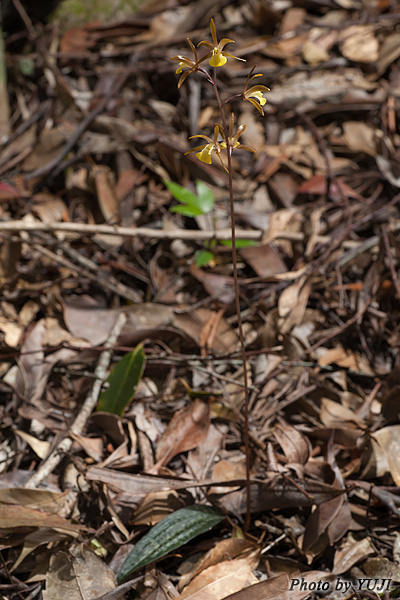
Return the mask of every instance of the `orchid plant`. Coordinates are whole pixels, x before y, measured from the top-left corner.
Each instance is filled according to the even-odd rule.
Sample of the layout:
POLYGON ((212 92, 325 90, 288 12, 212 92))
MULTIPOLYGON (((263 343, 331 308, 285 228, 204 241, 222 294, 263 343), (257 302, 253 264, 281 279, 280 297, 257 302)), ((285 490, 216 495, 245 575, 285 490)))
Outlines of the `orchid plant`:
POLYGON ((263 107, 266 103, 265 93, 270 89, 264 85, 255 85, 249 86, 254 79, 262 76, 262 74, 254 74, 255 66, 251 69, 247 77, 242 94, 232 96, 222 102, 219 91, 217 77, 217 69, 226 65, 229 58, 245 62, 246 61, 225 51, 225 46, 235 41, 226 37, 218 41, 214 20, 210 19, 210 27, 212 42, 204 40, 199 42, 197 48, 204 47, 209 51, 199 59, 196 47, 188 37, 187 41, 194 57, 190 58, 182 55, 173 56, 170 60, 177 62, 178 66, 175 73, 180 74, 178 85, 179 89, 188 76, 196 73, 205 76, 208 82, 212 85, 221 117, 221 123, 215 123, 213 137, 201 134, 195 135, 188 139, 201 138, 206 142, 191 149, 186 154, 195 152, 198 160, 210 165, 214 154, 228 175, 229 198, 232 239, 232 256, 234 287, 237 318, 244 377, 244 440, 246 455, 246 495, 247 505, 245 525, 247 531, 250 524, 250 458, 249 435, 249 400, 246 355, 241 314, 238 279, 233 188, 232 163, 232 152, 240 149, 255 152, 253 148, 240 143, 239 139, 246 128, 246 124, 240 124, 235 131, 235 116, 233 112, 227 117, 226 104, 238 97, 251 103, 264 116, 263 107), (212 70, 212 75, 203 65, 207 61, 212 70), (226 159, 224 159, 222 151, 226 151, 226 159))

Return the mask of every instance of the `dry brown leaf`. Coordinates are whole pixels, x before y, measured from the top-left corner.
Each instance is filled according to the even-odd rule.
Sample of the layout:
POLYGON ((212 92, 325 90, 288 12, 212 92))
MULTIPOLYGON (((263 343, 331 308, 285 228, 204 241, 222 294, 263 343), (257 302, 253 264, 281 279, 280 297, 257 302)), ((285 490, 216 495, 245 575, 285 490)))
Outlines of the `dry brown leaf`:
MULTIPOLYGON (((358 417, 356 413, 341 404, 338 403, 327 398, 321 398, 321 405, 320 418, 322 423, 327 427, 335 428, 336 427, 342 427, 345 425, 353 428, 361 425, 363 421, 358 417)), ((362 433, 360 430, 360 436, 362 433)))
POLYGON ((259 277, 267 278, 273 276, 278 273, 286 272, 287 268, 285 263, 277 251, 270 246, 265 244, 261 244, 263 245, 244 248, 240 249, 240 254, 250 265, 259 277))
POLYGON ((387 469, 390 473, 396 486, 400 486, 400 425, 393 425, 381 429, 372 434, 373 439, 378 443, 379 447, 383 452, 387 463, 387 469))
POLYGON ((109 567, 86 546, 82 544, 73 548, 68 552, 58 552, 51 557, 49 570, 46 575, 46 589, 43 593, 43 600, 53 600, 68 597, 68 600, 94 600, 104 594, 116 588, 115 576, 109 567))
POLYGON ((376 130, 370 125, 361 121, 347 121, 343 123, 344 140, 348 148, 356 152, 363 152, 375 157, 376 155, 376 130))
POLYGON ((28 443, 37 455, 37 456, 43 460, 47 457, 50 451, 51 443, 45 440, 40 440, 29 434, 23 431, 19 430, 15 430, 15 433, 18 435, 28 443))
POLYGON ((374 34, 374 26, 358 25, 354 25, 347 28, 343 34, 342 39, 344 39, 341 49, 343 56, 353 61, 365 63, 371 63, 377 61, 379 57, 379 44, 374 34))
POLYGON ((387 558, 381 557, 377 557, 368 559, 364 564, 363 568, 367 576, 371 578, 388 579, 396 582, 400 582, 400 566, 387 558))
POLYGON ((172 490, 164 491, 151 492, 146 495, 135 512, 131 523, 135 526, 142 525, 153 526, 169 514, 182 507, 182 503, 179 499, 178 492, 172 490))
POLYGON ((0 489, 0 503, 22 505, 20 506, 28 507, 51 513, 60 514, 64 512, 64 506, 68 504, 68 493, 53 492, 53 491, 38 489, 32 489, 16 487, 0 489))
POLYGON ((201 282, 208 294, 209 294, 217 300, 225 304, 229 304, 234 301, 233 278, 229 276, 217 274, 205 271, 193 263, 190 267, 190 272, 197 280, 201 282))
POLYGON ((354 371, 363 373, 367 375, 373 375, 373 371, 371 369, 367 360, 358 353, 356 353, 349 349, 345 349, 340 346, 321 352, 317 362, 322 366, 326 366, 334 363, 343 368, 348 368, 354 370, 354 371))
POLYGON ((234 559, 247 553, 255 548, 255 544, 244 539, 236 538, 228 538, 230 539, 221 540, 198 561, 190 572, 184 574, 180 579, 178 589, 181 590, 195 577, 201 572, 208 568, 221 562, 234 559))
POLYGON ((333 569, 333 573, 338 574, 344 573, 350 570, 355 565, 375 552, 369 537, 365 537, 360 540, 356 541, 352 533, 349 533, 342 543, 339 549, 335 553, 333 569))
POLYGON ((210 404, 208 400, 197 398, 187 407, 174 415, 162 437, 157 444, 156 454, 157 464, 154 468, 157 469, 162 465, 168 464, 172 458, 178 454, 192 449, 196 447, 205 440, 208 430, 210 422, 210 404))
POLYGON ((13 530, 19 527, 42 527, 55 528, 67 531, 80 531, 88 529, 82 526, 72 524, 67 520, 55 514, 37 510, 27 506, 22 506, 15 504, 0 504, 0 529, 8 529, 13 530))
POLYGON ((329 59, 329 53, 322 47, 317 43, 309 39, 304 43, 302 51, 303 57, 306 62, 312 65, 316 65, 329 59))
MULTIPOLYGON (((198 345, 201 345, 201 335, 205 324, 215 317, 215 311, 204 308, 200 308, 194 310, 189 313, 174 313, 173 320, 174 325, 195 340, 198 345)), ((218 318, 216 330, 212 346, 213 350, 219 352, 228 352, 235 348, 238 342, 238 337, 225 318, 218 318)))
POLYGON ((255 550, 250 555, 245 558, 231 560, 220 562, 207 568, 194 578, 179 596, 175 600, 221 600, 226 597, 226 594, 232 594, 244 588, 257 582, 256 578, 253 574, 253 569, 255 569, 259 561, 260 554, 260 550, 255 550))
POLYGON ((289 425, 284 425, 277 424, 272 431, 274 435, 281 447, 289 463, 298 463, 303 465, 307 462, 309 455, 309 444, 304 436, 296 428, 289 425))
MULTIPOLYGON (((225 597, 223 600, 289 600, 289 596, 286 596, 289 584, 289 580, 287 574, 283 574, 278 576, 256 584, 245 589, 225 597)), ((300 600, 305 596, 298 597, 290 591, 290 599, 300 600)))
POLYGON ((164 251, 157 251, 150 261, 149 266, 149 272, 151 279, 158 301, 164 304, 172 304, 176 302, 176 293, 179 288, 178 282, 176 277, 177 265, 177 260, 173 255, 164 251))
POLYGON ((284 334, 291 330, 293 327, 301 322, 306 310, 308 300, 311 290, 311 284, 304 276, 297 281, 285 288, 279 298, 278 303, 278 311, 281 318, 278 323, 279 331, 284 334))
MULTIPOLYGON (((102 165, 94 165, 92 168, 92 174, 96 191, 98 204, 106 223, 117 223, 119 220, 119 204, 116 192, 116 187, 113 173, 109 167, 102 165)), ((122 238, 115 237, 117 243, 122 244, 122 238)))
POLYGON ((387 69, 387 67, 391 64, 400 56, 400 33, 396 32, 385 36, 379 50, 379 57, 377 61, 377 70, 380 75, 387 69))

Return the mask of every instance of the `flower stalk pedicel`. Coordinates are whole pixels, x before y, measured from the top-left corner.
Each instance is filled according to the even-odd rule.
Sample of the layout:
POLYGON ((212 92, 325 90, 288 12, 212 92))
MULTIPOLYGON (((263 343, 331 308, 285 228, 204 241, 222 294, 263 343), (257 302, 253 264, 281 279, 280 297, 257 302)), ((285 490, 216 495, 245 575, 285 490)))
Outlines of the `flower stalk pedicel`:
POLYGON ((244 382, 244 439, 246 458, 246 509, 245 530, 248 530, 250 523, 250 456, 249 433, 249 396, 248 387, 247 364, 240 305, 237 265, 236 235, 233 193, 232 160, 232 151, 241 149, 254 152, 252 148, 239 142, 240 135, 245 131, 246 125, 241 123, 234 132, 235 114, 231 113, 228 120, 226 113, 225 104, 238 97, 251 103, 264 116, 263 106, 267 103, 264 94, 270 89, 263 85, 255 85, 249 88, 249 83, 255 78, 263 75, 253 74, 255 67, 252 68, 246 80, 242 95, 233 96, 222 102, 220 97, 217 80, 217 69, 226 65, 229 58, 243 61, 245 60, 228 53, 224 49, 228 43, 234 43, 234 39, 224 38, 218 41, 215 25, 211 18, 210 26, 212 42, 202 40, 197 47, 204 46, 210 51, 199 60, 195 46, 188 38, 189 45, 193 53, 193 60, 181 55, 174 56, 170 59, 179 63, 176 73, 182 74, 178 82, 178 89, 190 73, 199 73, 205 76, 213 88, 223 124, 215 123, 213 138, 201 134, 195 135, 190 138, 201 138, 206 142, 189 150, 186 154, 196 151, 196 157, 201 161, 207 164, 211 164, 214 153, 228 175, 229 198, 232 242, 232 260, 235 298, 244 382), (213 76, 201 65, 207 60, 213 71, 213 76), (222 156, 222 150, 226 150, 226 165, 222 156))

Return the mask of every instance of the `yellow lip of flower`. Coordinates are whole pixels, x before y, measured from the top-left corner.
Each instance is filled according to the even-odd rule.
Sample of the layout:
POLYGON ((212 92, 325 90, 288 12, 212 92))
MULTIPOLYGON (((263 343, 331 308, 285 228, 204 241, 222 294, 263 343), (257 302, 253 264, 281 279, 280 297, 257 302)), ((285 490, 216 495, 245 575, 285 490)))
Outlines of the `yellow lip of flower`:
POLYGON ((213 143, 209 144, 206 144, 201 151, 196 153, 196 157, 203 162, 209 164, 211 164, 211 157, 212 153, 215 149, 213 143))
POLYGON ((207 143, 196 147, 191 149, 185 153, 185 155, 196 151, 196 157, 201 161, 207 164, 212 164, 211 157, 214 151, 217 155, 219 160, 224 169, 228 172, 227 168, 222 160, 221 155, 221 146, 218 141, 218 137, 220 133, 220 125, 216 124, 214 128, 214 139, 212 139, 208 136, 199 134, 191 137, 188 139, 199 138, 205 139, 207 143))
POLYGON ((223 51, 223 49, 227 43, 234 43, 234 40, 227 38, 223 38, 218 42, 215 26, 213 19, 210 19, 210 27, 212 38, 212 43, 208 41, 201 41, 197 46, 206 46, 210 51, 198 62, 200 63, 208 59, 209 59, 209 65, 212 67, 219 67, 225 65, 227 61, 227 57, 234 58, 245 62, 245 60, 223 51))
POLYGON ((212 52, 212 56, 209 61, 210 66, 215 67, 219 67, 224 65, 227 61, 227 59, 221 52, 218 48, 213 48, 212 52))
POLYGON ((267 100, 263 96, 263 95, 261 91, 254 91, 252 92, 247 94, 247 98, 254 97, 257 99, 261 106, 263 106, 265 105, 267 100))
POLYGON ((262 108, 266 103, 268 101, 263 96, 264 93, 271 90, 267 86, 261 85, 255 85, 248 89, 247 88, 249 81, 257 77, 261 77, 263 74, 258 74, 252 75, 253 72, 257 65, 254 65, 246 79, 243 95, 243 99, 248 101, 252 103, 259 112, 264 116, 264 112, 262 108))

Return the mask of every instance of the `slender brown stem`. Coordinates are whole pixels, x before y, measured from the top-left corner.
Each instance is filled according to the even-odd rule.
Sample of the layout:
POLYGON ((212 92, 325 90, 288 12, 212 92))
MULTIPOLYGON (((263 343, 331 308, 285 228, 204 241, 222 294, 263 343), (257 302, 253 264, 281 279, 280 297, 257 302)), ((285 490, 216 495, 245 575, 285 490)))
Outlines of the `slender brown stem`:
POLYGON ((225 134, 227 149, 228 179, 231 228, 232 238, 232 256, 234 287, 235 300, 241 353, 241 358, 243 366, 243 377, 245 402, 244 403, 244 438, 246 461, 246 515, 244 528, 247 533, 250 525, 251 516, 250 511, 250 456, 249 433, 249 399, 247 369, 247 363, 242 322, 240 304, 237 264, 236 235, 233 190, 232 167, 232 160, 231 156, 232 150, 231 144, 229 138, 229 132, 225 113, 218 90, 216 69, 214 67, 214 84, 213 86, 221 115, 222 123, 225 134))

